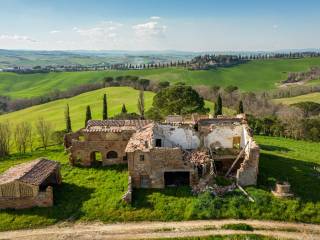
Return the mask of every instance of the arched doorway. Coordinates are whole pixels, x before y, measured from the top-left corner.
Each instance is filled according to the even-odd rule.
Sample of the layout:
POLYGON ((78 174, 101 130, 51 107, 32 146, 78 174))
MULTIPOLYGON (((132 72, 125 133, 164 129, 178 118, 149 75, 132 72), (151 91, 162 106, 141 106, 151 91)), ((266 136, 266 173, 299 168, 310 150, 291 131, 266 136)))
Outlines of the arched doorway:
POLYGON ((97 151, 93 151, 95 152, 91 152, 90 156, 91 162, 97 162, 102 163, 102 156, 101 152, 97 151))
POLYGON ((107 154, 106 158, 109 159, 114 159, 118 158, 118 156, 117 152, 113 151, 109 151, 107 154))

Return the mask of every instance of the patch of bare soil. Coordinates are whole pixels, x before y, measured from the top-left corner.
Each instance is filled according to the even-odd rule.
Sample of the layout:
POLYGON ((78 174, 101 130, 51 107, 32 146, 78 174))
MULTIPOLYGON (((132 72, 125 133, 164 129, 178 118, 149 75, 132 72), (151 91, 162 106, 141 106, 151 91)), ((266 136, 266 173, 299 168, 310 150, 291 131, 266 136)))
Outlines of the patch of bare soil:
POLYGON ((102 239, 142 239, 169 238, 199 236, 220 235, 241 234, 257 234, 267 236, 271 236, 280 239, 291 239, 316 240, 320 239, 320 225, 310 224, 265 221, 249 220, 201 220, 197 221, 167 222, 146 222, 124 223, 111 224, 93 223, 78 223, 74 224, 64 223, 59 224, 49 227, 40 229, 0 232, 0 239, 21 239, 26 240, 77 239, 85 240, 102 239), (220 228, 226 224, 233 224, 235 223, 244 223, 252 226, 255 231, 224 230, 220 228))

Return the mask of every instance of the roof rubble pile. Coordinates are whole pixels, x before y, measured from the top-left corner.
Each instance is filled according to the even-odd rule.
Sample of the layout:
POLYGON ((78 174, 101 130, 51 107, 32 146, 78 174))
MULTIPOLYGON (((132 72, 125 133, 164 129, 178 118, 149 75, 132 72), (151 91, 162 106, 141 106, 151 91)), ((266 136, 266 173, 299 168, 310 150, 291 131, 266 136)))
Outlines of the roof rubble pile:
POLYGON ((184 151, 183 153, 183 157, 184 161, 190 162, 194 164, 196 166, 198 166, 206 164, 210 160, 209 156, 206 152, 202 151, 184 151))
POLYGON ((237 186, 236 186, 235 182, 232 182, 232 184, 225 186, 220 186, 214 182, 214 176, 212 175, 207 175, 206 177, 202 178, 199 182, 199 184, 193 187, 192 190, 193 194, 197 195, 206 192, 210 192, 212 195, 217 196, 223 196, 227 193, 231 192, 235 190, 237 186))

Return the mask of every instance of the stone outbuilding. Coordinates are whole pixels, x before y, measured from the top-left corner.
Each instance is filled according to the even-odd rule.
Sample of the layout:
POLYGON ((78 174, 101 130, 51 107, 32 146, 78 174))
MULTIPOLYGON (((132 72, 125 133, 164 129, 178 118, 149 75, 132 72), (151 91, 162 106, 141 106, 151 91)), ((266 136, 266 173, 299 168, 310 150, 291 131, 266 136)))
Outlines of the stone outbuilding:
POLYGON ((30 162, 20 164, 10 168, 0 175, 0 209, 10 208, 17 209, 36 207, 49 207, 53 205, 53 186, 61 183, 60 163, 43 158, 39 158, 30 162))
POLYGON ((89 120, 86 129, 82 129, 74 133, 67 134, 65 137, 65 146, 68 150, 70 154, 69 159, 72 165, 78 164, 84 166, 90 166, 95 163, 100 163, 103 165, 109 165, 127 163, 127 157, 125 149, 130 138, 137 130, 151 122, 148 120, 89 120))

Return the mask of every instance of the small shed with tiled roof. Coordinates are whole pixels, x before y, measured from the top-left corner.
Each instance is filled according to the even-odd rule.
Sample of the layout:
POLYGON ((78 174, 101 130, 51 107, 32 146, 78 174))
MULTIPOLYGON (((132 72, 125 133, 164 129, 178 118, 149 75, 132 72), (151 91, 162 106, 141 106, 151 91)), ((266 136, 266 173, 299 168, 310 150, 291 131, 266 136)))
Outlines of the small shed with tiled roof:
POLYGON ((10 168, 0 175, 0 208, 26 208, 36 206, 42 206, 46 207, 53 205, 53 197, 52 186, 56 185, 61 183, 60 164, 57 162, 43 158, 40 158, 29 162, 20 164, 10 168))

